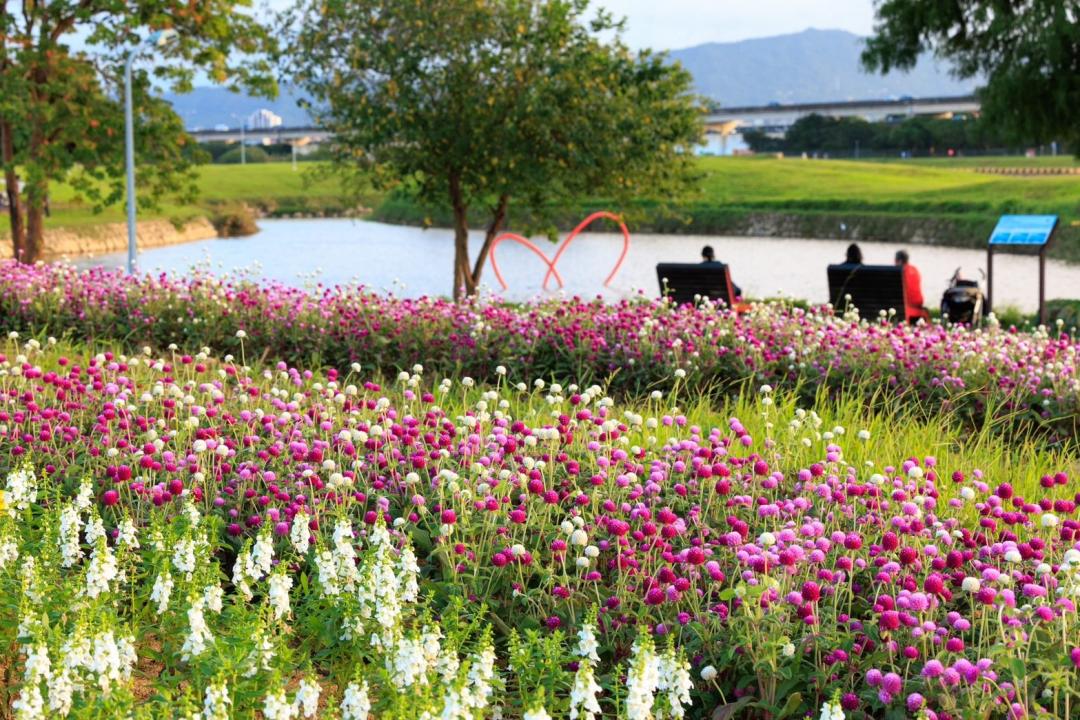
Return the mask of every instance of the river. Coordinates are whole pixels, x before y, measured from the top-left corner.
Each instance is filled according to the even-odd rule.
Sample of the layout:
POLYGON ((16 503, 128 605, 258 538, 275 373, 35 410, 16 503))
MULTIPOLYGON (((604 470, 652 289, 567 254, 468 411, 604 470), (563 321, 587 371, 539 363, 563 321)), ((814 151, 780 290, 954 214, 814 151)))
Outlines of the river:
MULTIPOLYGON (((139 255, 139 268, 182 273, 197 265, 219 273, 246 270, 252 274, 296 285, 329 284, 359 284, 401 296, 448 295, 451 288, 452 232, 345 219, 260 220, 260 233, 245 238, 215 239, 147 250, 139 255)), ((622 250, 622 235, 586 232, 569 247, 556 267, 565 282, 564 293, 613 299, 629 296, 642 289, 650 297, 658 293, 655 265, 659 262, 697 262, 702 245, 713 245, 718 259, 730 264, 733 279, 749 297, 787 296, 821 303, 827 300, 826 264, 842 261, 847 241, 776 238, 633 234, 627 259, 608 289, 602 285, 622 250)), ((967 277, 979 278, 987 257, 983 250, 864 242, 860 244, 867 264, 890 264, 896 248, 905 247, 920 270, 927 305, 936 306, 954 270, 960 266, 967 277)), ((1037 308, 1038 277, 1036 257, 995 254, 995 307, 1014 306, 1029 312, 1037 308)), ((506 241, 497 248, 497 261, 509 288, 499 293, 504 299, 521 300, 558 293, 554 280, 545 294, 540 285, 547 265, 525 247, 506 241)), ((1046 298, 1080 298, 1080 265, 1048 260, 1046 298)), ((79 258, 74 263, 81 267, 101 266, 120 267, 126 262, 123 253, 79 258)), ((493 291, 500 288, 489 264, 484 274, 484 287, 493 291)), ((557 246, 542 239, 535 242, 551 258, 557 246)), ((482 237, 476 233, 471 239, 474 252, 482 237)))

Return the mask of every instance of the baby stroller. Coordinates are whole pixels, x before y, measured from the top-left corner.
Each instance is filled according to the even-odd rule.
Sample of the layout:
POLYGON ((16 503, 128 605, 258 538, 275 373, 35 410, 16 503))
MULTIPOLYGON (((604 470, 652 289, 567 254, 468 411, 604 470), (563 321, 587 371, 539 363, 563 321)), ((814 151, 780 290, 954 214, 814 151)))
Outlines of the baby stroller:
POLYGON ((957 268, 950 281, 950 285, 944 293, 941 302, 941 315, 951 323, 963 324, 978 326, 986 312, 985 299, 977 281, 962 279, 960 275, 961 269, 957 268))

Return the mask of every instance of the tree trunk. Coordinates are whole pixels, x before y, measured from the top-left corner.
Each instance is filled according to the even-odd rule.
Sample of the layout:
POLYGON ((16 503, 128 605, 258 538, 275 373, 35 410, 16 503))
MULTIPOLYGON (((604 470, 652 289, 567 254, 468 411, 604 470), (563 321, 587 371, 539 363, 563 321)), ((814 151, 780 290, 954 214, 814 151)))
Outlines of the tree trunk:
POLYGON ((44 212, 47 187, 44 183, 34 183, 30 188, 27 195, 27 220, 26 235, 23 247, 23 255, 19 261, 29 264, 35 263, 40 258, 44 244, 44 212))
POLYGON ((509 197, 505 193, 499 197, 498 202, 493 212, 491 221, 485 233, 485 238, 471 273, 471 277, 474 285, 479 286, 481 275, 492 244, 496 236, 502 231, 507 213, 509 197))
POLYGON ((10 122, 0 122, 0 159, 5 168, 4 174, 13 252, 13 256, 17 261, 22 259, 25 236, 21 199, 18 186, 18 179, 14 167, 14 149, 13 132, 10 122))
POLYGON ((460 301, 465 296, 470 296, 476 293, 476 287, 470 267, 468 248, 468 209, 461 190, 459 177, 451 172, 449 180, 449 185, 454 224, 454 281, 453 296, 456 301, 460 301))

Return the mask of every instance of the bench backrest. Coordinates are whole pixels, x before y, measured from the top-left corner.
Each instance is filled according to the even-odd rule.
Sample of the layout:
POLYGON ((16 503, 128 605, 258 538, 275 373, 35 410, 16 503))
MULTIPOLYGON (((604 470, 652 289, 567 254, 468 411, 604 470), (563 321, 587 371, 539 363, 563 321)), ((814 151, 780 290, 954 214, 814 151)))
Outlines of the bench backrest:
POLYGON ((882 310, 895 309, 894 321, 899 322, 905 320, 905 298, 902 268, 894 265, 863 265, 842 264, 829 265, 827 269, 830 301, 837 312, 842 312, 850 305, 858 308, 861 317, 874 320, 882 310), (850 301, 846 300, 846 296, 850 296, 850 301))
POLYGON ((658 280, 661 294, 671 297, 677 304, 695 303, 695 296, 707 297, 714 301, 719 301, 732 308, 735 299, 728 265, 717 262, 714 263, 661 263, 656 266, 658 280))

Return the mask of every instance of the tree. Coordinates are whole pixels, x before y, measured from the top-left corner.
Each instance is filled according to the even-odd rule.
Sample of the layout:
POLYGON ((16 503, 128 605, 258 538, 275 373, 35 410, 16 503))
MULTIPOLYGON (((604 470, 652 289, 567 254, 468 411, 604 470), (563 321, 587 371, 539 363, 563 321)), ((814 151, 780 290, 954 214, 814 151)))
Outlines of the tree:
POLYGON ((930 50, 954 63, 956 73, 962 77, 985 76, 986 85, 980 90, 983 111, 989 119, 1007 129, 1015 138, 1043 141, 1064 140, 1080 155, 1080 126, 1075 115, 1080 103, 1080 3, 1075 0, 878 0, 875 33, 868 41, 861 60, 869 70, 911 69, 924 52, 930 50))
POLYGON ((554 208, 587 195, 621 201, 645 194, 662 198, 681 191, 691 180, 691 147, 702 138, 702 110, 689 92, 691 78, 685 70, 650 52, 632 53, 618 40, 621 24, 602 11, 587 25, 583 20, 588 0, 300 0, 284 18, 284 27, 295 29, 289 45, 296 52, 289 69, 312 98, 315 121, 332 131, 336 169, 384 187, 406 186, 422 203, 450 210, 453 216, 455 252, 453 272, 455 297, 476 292, 491 243, 504 226, 512 202, 535 218, 538 226, 550 230, 554 208), (475 260, 470 260, 468 245, 469 222, 484 218, 485 236, 475 260), (614 40, 600 40, 599 33, 614 35, 614 40))
MULTIPOLYGON (((30 0, 0 5, 0 155, 8 196, 10 225, 15 258, 27 263, 37 260, 43 249, 44 217, 50 182, 68 181, 98 209, 124 197, 122 69, 126 56, 144 40, 140 32, 169 28, 177 31, 179 40, 167 48, 171 63, 156 63, 154 77, 178 90, 190 89, 195 70, 203 70, 214 82, 242 85, 259 94, 273 94, 276 90, 265 53, 272 49, 271 35, 248 10, 249 0, 152 0, 133 3, 120 0, 30 0)), ((151 77, 141 68, 133 74, 133 94, 136 100, 136 149, 142 161, 139 177, 140 205, 151 208, 162 195, 173 192, 187 198, 194 192, 191 141, 171 107, 152 93, 151 77)))

